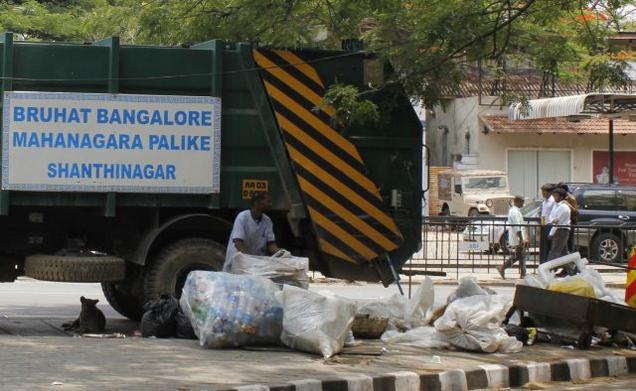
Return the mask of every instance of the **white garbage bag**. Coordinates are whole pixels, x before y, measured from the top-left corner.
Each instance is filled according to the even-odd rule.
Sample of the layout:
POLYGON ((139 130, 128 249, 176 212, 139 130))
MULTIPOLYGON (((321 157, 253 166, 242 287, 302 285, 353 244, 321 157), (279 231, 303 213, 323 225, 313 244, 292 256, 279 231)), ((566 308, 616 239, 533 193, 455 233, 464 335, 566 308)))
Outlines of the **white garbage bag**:
POLYGON ((454 301, 458 299, 479 295, 491 295, 496 294, 496 292, 488 288, 481 287, 477 282, 476 278, 472 277, 465 277, 460 280, 457 288, 447 297, 447 305, 454 301))
POLYGON ((249 345, 280 345, 280 335, 282 330, 283 308, 277 297, 280 288, 269 280, 261 277, 202 271, 193 271, 188 275, 180 301, 183 313, 190 321, 201 346, 213 348, 235 347, 249 345))
POLYGON ((340 352, 343 348, 345 340, 353 322, 355 313, 355 306, 353 302, 330 294, 322 294, 286 285, 279 294, 283 307, 283 328, 281 336, 282 342, 290 348, 311 353, 322 354, 325 359, 340 352))
POLYGON ((446 348, 450 347, 448 337, 437 330, 433 327, 429 326, 424 326, 409 330, 403 333, 395 330, 386 331, 381 338, 382 341, 389 344, 394 343, 424 348, 446 348))
POLYGON ((417 288, 410 300, 403 296, 397 293, 384 300, 375 301, 361 305, 356 312, 357 315, 366 315, 377 318, 389 318, 387 330, 406 330, 425 325, 427 311, 432 307, 434 300, 434 288, 432 280, 427 277, 417 288))
POLYGON ((490 353, 496 352, 509 353, 521 351, 522 343, 509 336, 501 326, 506 314, 512 305, 512 299, 499 295, 477 295, 455 300, 449 305, 444 313, 434 324, 437 331, 445 335, 452 345, 470 351, 480 351, 490 353))
POLYGON ((555 282, 566 282, 581 279, 588 283, 594 289, 594 293, 597 298, 617 304, 625 305, 624 300, 616 295, 610 290, 606 286, 601 274, 597 271, 588 267, 588 262, 586 258, 581 258, 579 253, 576 252, 547 262, 539 266, 538 276, 526 276, 524 283, 529 286, 546 289, 555 282), (556 269, 569 264, 577 267, 578 274, 561 278, 556 277, 556 269))
POLYGON ((309 270, 309 258, 295 257, 285 250, 281 250, 272 256, 258 256, 250 255, 238 252, 232 257, 231 262, 230 271, 234 274, 259 276, 270 279, 277 283, 293 285, 307 289, 309 285, 309 278, 307 274, 309 270))

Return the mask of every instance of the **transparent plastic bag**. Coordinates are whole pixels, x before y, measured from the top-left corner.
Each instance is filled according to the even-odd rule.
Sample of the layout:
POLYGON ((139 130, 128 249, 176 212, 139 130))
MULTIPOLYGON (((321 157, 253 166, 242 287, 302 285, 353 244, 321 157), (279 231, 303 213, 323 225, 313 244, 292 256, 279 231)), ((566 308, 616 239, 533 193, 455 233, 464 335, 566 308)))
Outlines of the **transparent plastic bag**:
POLYGON ((578 277, 560 281, 558 280, 554 281, 549 285, 548 290, 565 293, 592 298, 597 298, 593 287, 586 281, 582 278, 578 277))
POLYGON ((509 336, 501 326, 506 314, 512 305, 512 300, 506 297, 497 295, 478 295, 469 297, 458 299, 449 304, 443 315, 435 321, 435 329, 446 336, 452 345, 470 351, 480 351, 490 353, 498 351, 504 353, 519 352, 522 348, 522 343, 509 336))
POLYGON ((545 263, 539 266, 538 277, 531 279, 527 276, 524 282, 528 285, 546 289, 555 283, 562 284, 572 284, 575 280, 583 281, 593 288, 594 295, 588 297, 593 297, 614 303, 624 305, 624 301, 607 288, 601 274, 597 271, 588 267, 587 259, 581 258, 579 253, 577 252, 553 260, 545 263), (555 270, 566 265, 576 266, 577 274, 557 279, 555 270))
POLYGON ((307 274, 309 269, 309 258, 295 257, 285 250, 281 250, 272 256, 258 256, 250 255, 238 252, 232 257, 230 270, 232 274, 258 276, 270 279, 277 283, 292 285, 307 289, 309 285, 309 278, 307 274))
POLYGON ((290 348, 311 353, 322 354, 324 358, 328 358, 340 352, 344 345, 345 340, 353 322, 355 313, 355 306, 353 302, 333 295, 325 295, 291 286, 285 285, 279 295, 284 309, 283 326, 281 337, 282 342, 290 348))
POLYGON ((202 347, 214 348, 235 347, 249 345, 280 345, 280 336, 282 329, 283 309, 276 295, 280 290, 276 284, 265 278, 245 275, 236 275, 218 272, 194 271, 188 275, 180 302, 184 314, 189 318, 195 333, 198 337, 202 347))
POLYGON ((413 295, 410 300, 403 296, 397 293, 391 296, 387 299, 370 302, 359 306, 356 312, 357 315, 366 315, 377 318, 389 318, 388 330, 398 330, 402 331, 425 325, 427 312, 432 307, 434 300, 434 288, 432 280, 426 276, 424 281, 420 284, 413 295))
POLYGON ((474 296, 481 295, 492 295, 497 293, 490 289, 481 287, 477 282, 477 280, 473 277, 463 277, 460 281, 455 291, 450 294, 447 298, 447 305, 454 301, 458 299, 474 296))
POLYGON ((422 327, 418 327, 402 333, 395 330, 391 330, 387 331, 382 335, 381 340, 386 343, 395 343, 424 348, 448 348, 450 344, 447 337, 433 327, 427 326, 422 327))

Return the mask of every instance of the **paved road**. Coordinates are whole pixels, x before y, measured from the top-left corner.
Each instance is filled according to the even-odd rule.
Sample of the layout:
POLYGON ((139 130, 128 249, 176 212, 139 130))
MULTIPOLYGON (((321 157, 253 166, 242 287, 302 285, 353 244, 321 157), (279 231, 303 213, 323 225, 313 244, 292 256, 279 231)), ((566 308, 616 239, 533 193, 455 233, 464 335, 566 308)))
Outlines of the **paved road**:
MULTIPOLYGON (((121 316, 110 307, 104 297, 99 284, 72 283, 56 283, 39 281, 28 279, 21 279, 14 283, 0 283, 0 316, 40 317, 63 318, 76 316, 80 308, 79 297, 83 295, 90 298, 96 298, 100 300, 98 306, 108 318, 121 318, 121 316)), ((385 289, 381 284, 313 284, 312 289, 319 291, 329 291, 341 296, 358 300, 367 300, 383 298, 400 292, 395 284, 385 289)), ((444 302, 449 294, 456 288, 451 285, 435 285, 435 303, 440 304, 444 302)), ((497 293, 513 297, 514 287, 492 287, 497 293)), ((403 284, 404 291, 408 294, 408 284, 403 284)), ((413 284, 412 291, 414 292, 418 285, 413 284)))

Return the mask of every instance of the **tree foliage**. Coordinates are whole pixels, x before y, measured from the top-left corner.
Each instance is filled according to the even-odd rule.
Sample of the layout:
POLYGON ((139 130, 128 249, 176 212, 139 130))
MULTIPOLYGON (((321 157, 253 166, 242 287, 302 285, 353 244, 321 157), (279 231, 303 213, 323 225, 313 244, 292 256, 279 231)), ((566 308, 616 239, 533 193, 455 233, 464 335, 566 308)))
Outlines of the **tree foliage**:
MULTIPOLYGON (((459 85, 470 67, 478 61, 491 67, 493 72, 504 78, 512 64, 542 70, 546 84, 556 79, 583 82, 595 89, 625 84, 622 62, 611 57, 607 45, 607 36, 634 24, 634 0, 310 0, 23 0, 9 0, 0 4, 0 24, 3 29, 15 31, 24 39, 84 41, 119 35, 124 43, 174 45, 208 40, 214 38, 280 47, 313 46, 338 50, 342 39, 362 39, 366 47, 390 61, 396 72, 387 82, 402 85, 409 95, 430 105, 437 103, 443 94, 459 85)), ((345 92, 341 87, 334 94, 345 92)))
POLYGON ((17 34, 17 39, 32 40, 78 40, 82 38, 83 34, 82 26, 77 23, 78 19, 83 18, 87 11, 93 8, 95 2, 78 0, 62 0, 40 1, 33 0, 13 1, 0 1, 0 28, 5 31, 12 31, 17 34))

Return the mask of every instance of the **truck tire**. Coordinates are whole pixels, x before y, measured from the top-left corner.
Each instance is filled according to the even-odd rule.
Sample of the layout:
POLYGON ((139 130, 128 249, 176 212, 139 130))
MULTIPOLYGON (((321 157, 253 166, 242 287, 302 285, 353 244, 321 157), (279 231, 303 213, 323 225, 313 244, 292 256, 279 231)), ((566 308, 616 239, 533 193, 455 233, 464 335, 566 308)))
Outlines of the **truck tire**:
POLYGON ((160 251, 154 260, 148 267, 144 283, 144 297, 145 301, 156 298, 165 293, 180 298, 182 288, 189 272, 196 270, 206 270, 221 271, 225 257, 225 247, 212 240, 203 238, 190 238, 175 242, 160 251))
POLYGON ((26 257, 24 269, 26 276, 39 280, 63 282, 99 282, 118 281, 123 280, 126 274, 126 265, 124 259, 112 256, 70 256, 38 254, 26 257))
POLYGON ((115 282, 101 282, 102 290, 109 304, 120 314, 132 320, 139 321, 143 314, 144 292, 144 282, 142 270, 138 265, 128 264, 126 277, 124 280, 115 282))

